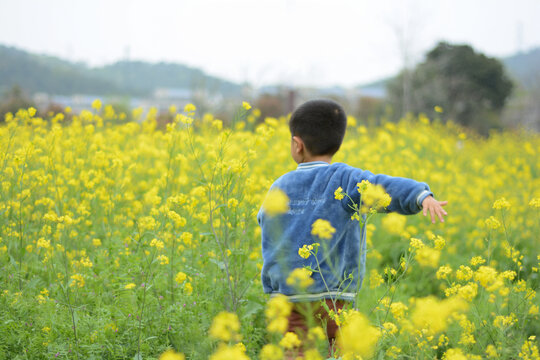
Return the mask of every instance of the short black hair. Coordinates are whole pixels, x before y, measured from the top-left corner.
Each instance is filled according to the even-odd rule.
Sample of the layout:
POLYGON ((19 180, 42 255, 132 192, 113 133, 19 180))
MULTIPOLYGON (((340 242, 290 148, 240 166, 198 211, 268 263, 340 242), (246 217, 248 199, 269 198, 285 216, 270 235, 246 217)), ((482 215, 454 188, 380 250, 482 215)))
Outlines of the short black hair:
POLYGON ((344 137, 347 125, 347 119, 343 108, 335 101, 325 99, 309 100, 301 105, 292 114, 289 123, 291 135, 300 137, 303 141, 308 151, 313 155, 334 155, 339 149, 344 137))

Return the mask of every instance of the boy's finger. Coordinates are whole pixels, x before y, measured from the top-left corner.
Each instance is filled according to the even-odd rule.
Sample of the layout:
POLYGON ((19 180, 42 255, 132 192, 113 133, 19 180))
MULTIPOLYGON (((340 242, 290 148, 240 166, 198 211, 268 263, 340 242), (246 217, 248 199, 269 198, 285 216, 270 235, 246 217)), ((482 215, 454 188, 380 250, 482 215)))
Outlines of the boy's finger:
POLYGON ((435 223, 435 219, 434 210, 433 208, 430 208, 430 212, 431 222, 434 223, 435 223))
POLYGON ((444 221, 443 215, 444 211, 440 210, 442 211, 438 211, 437 214, 441 223, 445 222, 444 221))
POLYGON ((448 201, 439 201, 439 205, 444 206, 448 204, 448 201))

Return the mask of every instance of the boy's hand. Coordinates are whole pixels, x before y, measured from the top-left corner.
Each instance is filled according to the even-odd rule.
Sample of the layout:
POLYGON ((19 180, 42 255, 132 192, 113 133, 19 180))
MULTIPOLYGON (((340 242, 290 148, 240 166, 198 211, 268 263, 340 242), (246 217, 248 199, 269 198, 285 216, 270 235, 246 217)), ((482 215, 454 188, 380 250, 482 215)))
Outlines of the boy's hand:
POLYGON ((447 205, 448 201, 436 201, 432 195, 428 196, 422 201, 423 215, 427 217, 427 212, 429 211, 432 223, 436 223, 436 217, 439 217, 440 222, 444 222, 443 214, 445 217, 448 213, 441 207, 447 205))

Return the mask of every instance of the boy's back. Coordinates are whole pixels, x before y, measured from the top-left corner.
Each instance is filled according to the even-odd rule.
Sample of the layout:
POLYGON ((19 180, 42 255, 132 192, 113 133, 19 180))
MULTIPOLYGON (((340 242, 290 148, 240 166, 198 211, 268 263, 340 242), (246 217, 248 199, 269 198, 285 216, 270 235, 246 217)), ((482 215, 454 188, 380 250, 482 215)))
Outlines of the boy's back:
POLYGON ((358 221, 350 219, 353 213, 351 199, 346 197, 339 201, 334 198, 334 192, 340 187, 358 204, 359 196, 357 184, 364 180, 383 185, 393 199, 387 210, 412 215, 420 210, 419 203, 430 194, 428 185, 409 179, 378 175, 339 163, 330 164, 323 161, 299 163, 298 169, 282 176, 273 183, 271 190, 280 189, 289 197, 289 211, 277 217, 268 216, 262 208, 257 216, 262 229, 262 251, 264 263, 262 271, 262 280, 264 292, 274 294, 278 293, 288 295, 291 301, 311 301, 326 298, 354 299, 357 282, 362 281, 365 267, 365 251, 360 252, 361 248, 365 250, 365 233, 361 237, 358 221), (323 276, 318 273, 311 274, 315 283, 302 293, 297 289, 287 285, 287 278, 293 269, 307 267, 317 269, 319 265, 323 276), (315 238, 311 233, 312 225, 318 219, 329 221, 336 230, 331 239, 327 240, 315 238), (298 249, 316 242, 321 243, 316 259, 312 256, 306 259, 299 256, 298 249))

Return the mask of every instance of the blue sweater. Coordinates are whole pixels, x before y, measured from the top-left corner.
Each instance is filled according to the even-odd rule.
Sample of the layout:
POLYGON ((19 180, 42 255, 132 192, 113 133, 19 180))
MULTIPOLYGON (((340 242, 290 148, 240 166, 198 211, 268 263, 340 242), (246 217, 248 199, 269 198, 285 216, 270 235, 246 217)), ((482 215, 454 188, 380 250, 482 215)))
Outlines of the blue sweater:
POLYGON ((332 297, 347 300, 354 300, 357 286, 361 286, 365 272, 366 244, 365 231, 361 231, 358 221, 350 219, 353 211, 350 207, 350 200, 346 197, 342 200, 335 200, 334 191, 340 186, 358 204, 360 197, 356 184, 363 180, 382 185, 392 200, 386 211, 393 211, 403 214, 415 214, 421 210, 421 204, 425 197, 432 195, 427 184, 410 179, 385 175, 378 175, 340 163, 330 164, 320 161, 299 164, 296 170, 285 174, 276 180, 270 190, 278 188, 285 192, 289 198, 289 212, 273 217, 267 215, 261 207, 257 219, 262 230, 262 254, 263 258, 262 281, 264 292, 272 295, 281 294, 288 295, 291 302, 310 301, 332 297), (292 270, 306 266, 317 269, 317 263, 313 256, 305 259, 298 254, 298 248, 316 242, 325 243, 318 251, 318 258, 324 279, 316 271, 311 275, 315 283, 302 293, 287 285, 286 280, 292 270), (315 239, 311 234, 311 225, 318 219, 328 220, 336 230, 331 240, 315 239))

